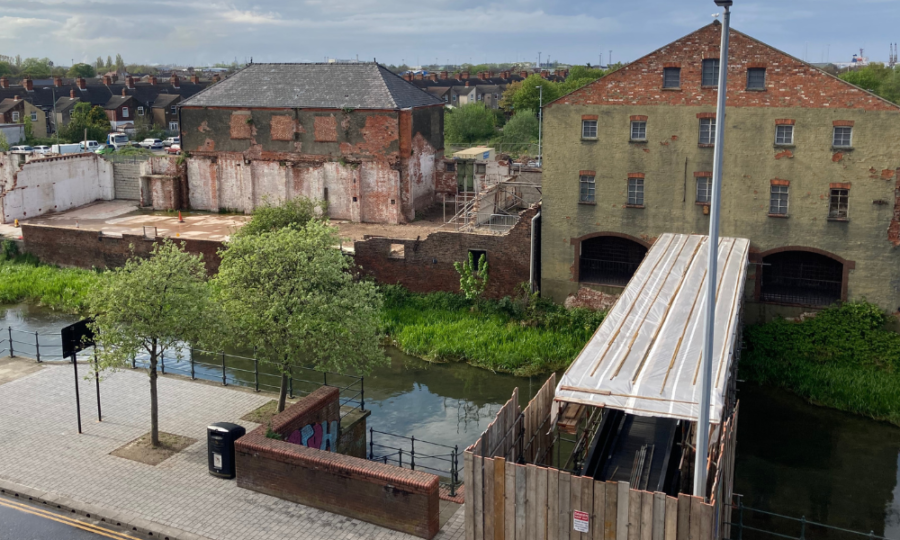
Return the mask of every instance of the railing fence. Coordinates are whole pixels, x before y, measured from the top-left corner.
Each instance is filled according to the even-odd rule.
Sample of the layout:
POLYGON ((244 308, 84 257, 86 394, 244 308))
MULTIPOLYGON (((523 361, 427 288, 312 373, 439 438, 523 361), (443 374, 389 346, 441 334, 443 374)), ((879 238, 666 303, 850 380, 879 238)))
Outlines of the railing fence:
POLYGON ((444 484, 449 486, 451 497, 455 497, 461 482, 459 476, 459 453, 458 446, 451 446, 430 442, 410 436, 409 437, 380 431, 370 428, 369 439, 369 450, 368 459, 415 470, 423 470, 438 475, 444 484), (376 434, 380 441, 395 441, 392 443, 376 442, 376 434))

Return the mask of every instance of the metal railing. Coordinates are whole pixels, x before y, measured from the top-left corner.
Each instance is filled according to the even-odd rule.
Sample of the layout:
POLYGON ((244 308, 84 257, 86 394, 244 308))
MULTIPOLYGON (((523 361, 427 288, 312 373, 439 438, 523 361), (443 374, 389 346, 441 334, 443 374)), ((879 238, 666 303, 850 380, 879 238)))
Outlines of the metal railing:
POLYGON ((519 221, 519 215, 497 214, 492 214, 487 223, 481 225, 481 227, 487 227, 491 232, 500 233, 505 233, 512 229, 519 221))
POLYGON ((725 528, 722 537, 727 540, 743 540, 745 531, 790 540, 807 540, 811 538, 856 538, 863 537, 869 540, 896 540, 877 535, 871 529, 869 533, 842 528, 808 520, 803 515, 799 518, 779 514, 749 507, 743 505, 743 495, 733 493, 733 497, 737 499, 737 503, 732 502, 730 506, 733 512, 729 521, 724 521, 725 528), (769 528, 761 528, 764 524, 769 528))
POLYGON ((375 430, 370 427, 369 442, 369 460, 377 461, 413 470, 424 470, 438 475, 442 483, 449 486, 450 496, 455 498, 458 488, 461 484, 459 473, 459 455, 458 446, 450 446, 417 439, 413 436, 404 436, 375 430), (375 442, 376 433, 382 441, 385 437, 394 442, 397 446, 375 442), (404 446, 405 441, 409 443, 408 448, 404 446), (418 443, 419 450, 415 450, 418 443))
POLYGON ((12 327, 0 329, 0 357, 5 356, 15 357, 19 356, 34 359, 38 362, 57 361, 65 360, 62 356, 62 342, 60 333, 44 333, 20 330, 12 327))

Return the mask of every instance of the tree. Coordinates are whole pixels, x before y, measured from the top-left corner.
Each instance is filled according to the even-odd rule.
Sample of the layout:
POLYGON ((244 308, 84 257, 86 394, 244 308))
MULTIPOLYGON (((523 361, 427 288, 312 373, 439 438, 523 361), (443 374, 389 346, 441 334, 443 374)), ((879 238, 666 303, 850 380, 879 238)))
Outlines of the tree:
POLYGON ((9 151, 10 147, 10 146, 4 132, 0 131, 0 152, 5 152, 9 151))
POLYGON ((93 66, 89 64, 83 63, 79 63, 74 65, 67 71, 66 76, 69 77, 78 78, 76 77, 88 78, 96 76, 96 72, 93 66))
POLYGON ((61 135, 70 142, 75 142, 82 141, 85 137, 85 129, 87 129, 87 140, 94 140, 101 141, 106 139, 106 136, 110 130, 110 123, 105 111, 102 107, 96 106, 92 106, 88 103, 82 102, 75 105, 72 110, 70 122, 62 130, 61 135))
POLYGON ((316 201, 303 197, 297 197, 276 205, 267 200, 253 210, 251 221, 239 229, 236 235, 256 235, 276 231, 286 227, 297 226, 304 226, 311 221, 324 218, 327 203, 323 201, 316 201))
POLYGON ((105 67, 104 67, 107 71, 111 70, 114 64, 113 64, 111 56, 108 56, 106 62, 105 67))
POLYGON ((20 55, 16 55, 15 60, 15 65, 17 68, 21 68, 22 66, 22 60, 20 55))
POLYGON ((466 143, 486 141, 496 134, 494 114, 481 103, 470 103, 454 109, 445 116, 445 139, 451 143, 466 143))
POLYGON ((382 300, 373 282, 355 280, 350 272, 350 262, 336 246, 338 242, 335 229, 326 223, 313 220, 303 227, 296 226, 256 235, 236 235, 221 254, 222 260, 214 285, 217 299, 227 320, 231 344, 254 350, 259 359, 277 368, 281 375, 278 411, 284 410, 289 378, 292 366, 308 364, 319 370, 368 372, 373 365, 384 361, 384 354, 380 347, 380 309, 382 300))
POLYGON ((534 110, 538 110, 541 102, 540 97, 540 91, 539 87, 543 88, 543 103, 546 104, 560 96, 558 85, 554 82, 544 79, 539 75, 535 74, 527 77, 522 83, 522 85, 512 97, 512 102, 514 110, 530 109, 534 110))
POLYGON ((98 71, 104 68, 104 63, 102 57, 98 56, 94 64, 95 69, 98 71))
POLYGON ((15 73, 14 67, 7 62, 0 62, 0 76, 11 75, 15 73))
POLYGON ((468 255, 468 260, 463 263, 455 262, 453 263, 456 270, 460 275, 460 289, 468 300, 478 301, 485 289, 488 283, 488 264, 486 256, 481 255, 477 263, 477 267, 471 250, 468 255))
POLYGON ((159 446, 157 362, 163 351, 181 355, 182 351, 190 346, 203 346, 209 343, 219 325, 215 324, 202 257, 186 253, 180 245, 168 239, 155 245, 149 257, 145 259, 132 256, 123 267, 104 273, 97 285, 89 292, 87 304, 94 319, 90 326, 94 332, 98 350, 97 370, 115 370, 129 365, 133 356, 147 352, 149 356, 149 374, 151 405, 151 445, 159 446))
POLYGON ((880 63, 873 63, 861 68, 841 73, 838 77, 865 90, 870 91, 884 98, 896 103, 900 101, 900 72, 890 68, 880 63))
POLYGON ((51 69, 50 60, 47 58, 27 58, 22 62, 21 69, 21 73, 34 79, 47 78, 51 76, 51 69))
POLYGON ((539 122, 534 110, 518 110, 515 115, 507 122, 503 129, 501 137, 502 142, 508 144, 519 144, 519 145, 536 142, 539 134, 539 122))
POLYGON ((121 55, 117 53, 115 63, 116 70, 117 72, 121 72, 125 70, 125 63, 121 55))
POLYGON ((500 108, 506 111, 513 111, 514 107, 513 102, 513 98, 522 86, 522 81, 515 81, 508 84, 507 87, 502 94, 499 104, 500 108))
POLYGON ((30 115, 25 115, 24 120, 24 133, 26 141, 34 141, 34 133, 33 124, 30 115))

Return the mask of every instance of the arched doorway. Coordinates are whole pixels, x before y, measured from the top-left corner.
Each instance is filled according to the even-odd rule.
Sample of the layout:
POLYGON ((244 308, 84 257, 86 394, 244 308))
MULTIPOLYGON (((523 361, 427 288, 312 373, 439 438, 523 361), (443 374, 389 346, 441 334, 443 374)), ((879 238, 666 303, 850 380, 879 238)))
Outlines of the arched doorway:
POLYGON ((624 287, 634 274, 647 252, 647 247, 630 239, 616 236, 597 236, 580 241, 579 266, 579 282, 624 287))
POLYGON ((828 306, 842 299, 844 287, 844 264, 840 261, 822 254, 810 251, 783 251, 762 257, 762 278, 760 288, 760 301, 811 306, 828 306))

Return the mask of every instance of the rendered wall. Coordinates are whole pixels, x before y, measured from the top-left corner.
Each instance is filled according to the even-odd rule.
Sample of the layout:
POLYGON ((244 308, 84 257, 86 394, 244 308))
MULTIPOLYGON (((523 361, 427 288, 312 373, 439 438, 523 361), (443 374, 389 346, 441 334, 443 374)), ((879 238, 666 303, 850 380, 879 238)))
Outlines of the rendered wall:
POLYGON ((38 159, 27 162, 20 168, 14 164, 15 156, 0 153, 0 223, 11 223, 16 219, 34 217, 53 212, 58 212, 85 205, 98 200, 111 200, 115 197, 112 165, 94 154, 84 154, 38 159))

